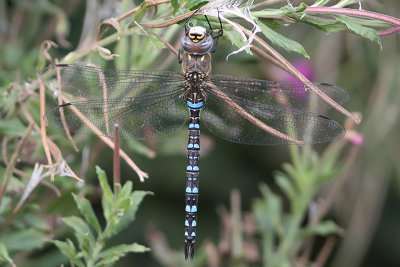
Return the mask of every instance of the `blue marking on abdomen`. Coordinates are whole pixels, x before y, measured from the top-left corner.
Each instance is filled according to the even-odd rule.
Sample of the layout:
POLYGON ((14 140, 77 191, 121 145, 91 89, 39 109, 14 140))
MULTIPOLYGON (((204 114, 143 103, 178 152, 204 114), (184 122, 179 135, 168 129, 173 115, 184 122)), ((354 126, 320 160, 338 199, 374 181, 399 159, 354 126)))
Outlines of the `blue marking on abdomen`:
POLYGON ((189 108, 198 109, 202 107, 203 106, 203 102, 196 103, 192 103, 189 101, 187 101, 187 105, 189 108))

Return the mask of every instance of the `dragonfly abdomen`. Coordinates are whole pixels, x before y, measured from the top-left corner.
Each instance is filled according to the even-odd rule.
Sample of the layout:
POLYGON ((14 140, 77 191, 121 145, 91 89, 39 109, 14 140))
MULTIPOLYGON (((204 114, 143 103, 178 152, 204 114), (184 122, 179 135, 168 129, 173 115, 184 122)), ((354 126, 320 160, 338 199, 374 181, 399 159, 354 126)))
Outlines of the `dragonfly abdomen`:
POLYGON ((188 162, 186 172, 187 179, 186 183, 185 204, 185 258, 193 259, 194 255, 194 245, 196 236, 197 216, 198 205, 199 171, 200 141, 200 113, 203 106, 203 98, 195 93, 192 97, 187 97, 187 104, 190 114, 190 118, 188 134, 188 143, 187 152, 188 162))

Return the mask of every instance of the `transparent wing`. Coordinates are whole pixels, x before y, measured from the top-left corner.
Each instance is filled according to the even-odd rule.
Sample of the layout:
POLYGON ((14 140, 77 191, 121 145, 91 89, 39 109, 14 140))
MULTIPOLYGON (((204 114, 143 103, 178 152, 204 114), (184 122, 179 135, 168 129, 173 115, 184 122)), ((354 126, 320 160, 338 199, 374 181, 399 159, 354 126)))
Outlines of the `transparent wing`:
POLYGON ((43 70, 40 74, 47 85, 60 92, 69 93, 75 99, 84 99, 84 101, 75 101, 52 108, 45 115, 45 119, 49 125, 53 125, 62 128, 68 128, 71 133, 99 134, 113 137, 113 125, 117 123, 120 128, 120 137, 126 139, 147 139, 153 136, 162 136, 170 134, 182 127, 189 117, 184 98, 184 91, 181 85, 183 77, 178 74, 167 72, 125 71, 112 71, 78 65, 60 65, 43 70), (99 129, 102 133, 93 133, 93 127, 99 129), (98 78, 100 73, 103 78, 98 78))
POLYGON ((97 67, 74 64, 59 64, 49 66, 43 69, 39 74, 44 83, 56 93, 68 94, 76 100, 121 99, 143 95, 151 95, 168 94, 168 92, 173 92, 182 85, 183 76, 177 73, 165 71, 143 71, 102 69, 97 67))
MULTIPOLYGON (((231 98, 247 99, 253 102, 276 106, 285 105, 289 106, 293 109, 317 113, 326 112, 331 106, 324 101, 310 89, 310 84, 305 84, 301 82, 280 82, 243 78, 225 75, 210 75, 210 81, 218 87, 223 92, 231 98)), ((327 95, 340 105, 344 103, 350 99, 348 92, 338 86, 325 83, 312 83, 321 91, 327 95)))
MULTIPOLYGON (((342 137, 345 132, 342 125, 321 114, 330 107, 308 89, 304 94, 304 85, 297 83, 282 83, 249 79, 242 79, 230 76, 219 75, 211 77, 210 82, 215 85, 214 89, 210 86, 205 86, 206 95, 206 105, 202 116, 202 120, 209 130, 216 135, 228 141, 245 144, 260 145, 288 144, 290 142, 267 132, 248 119, 243 113, 249 114, 261 122, 290 137, 310 144, 328 142, 342 137), (219 94, 215 89, 219 90, 219 94)), ((339 103, 343 103, 349 98, 347 92, 339 87, 331 85, 318 84, 317 86, 339 103)))

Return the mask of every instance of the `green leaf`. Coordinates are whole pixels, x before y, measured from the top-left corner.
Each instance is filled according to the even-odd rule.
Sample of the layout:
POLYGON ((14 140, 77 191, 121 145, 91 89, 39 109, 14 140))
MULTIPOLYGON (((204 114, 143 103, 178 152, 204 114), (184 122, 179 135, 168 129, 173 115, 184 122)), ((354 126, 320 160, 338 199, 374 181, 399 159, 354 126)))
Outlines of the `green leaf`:
POLYGON ((130 204, 121 217, 121 219, 117 225, 116 226, 116 233, 117 233, 126 228, 135 218, 136 213, 140 205, 140 204, 146 195, 150 195, 154 194, 152 192, 144 191, 134 191, 131 196, 130 199, 130 204))
MULTIPOLYGON (((7 196, 4 196, 1 202, 0 203, 0 215, 1 215, 6 212, 7 212, 9 208, 8 206, 11 202, 11 198, 7 196)), ((4 177, 3 176, 0 171, 0 177, 4 177)))
POLYGON ((31 229, 22 230, 17 232, 16 231, 4 233, 0 236, 0 242, 6 245, 9 252, 28 251, 41 248, 44 244, 47 236, 43 233, 31 228, 31 229))
POLYGON ((270 28, 264 23, 260 20, 258 20, 257 23, 265 37, 269 40, 275 45, 280 47, 290 52, 295 52, 300 54, 307 58, 310 58, 303 46, 299 43, 280 34, 270 28))
POLYGON ((104 218, 105 216, 106 221, 108 221, 112 215, 113 209, 114 200, 114 196, 108 183, 108 181, 104 171, 102 170, 97 166, 96 165, 96 170, 98 177, 100 185, 103 191, 102 203, 104 218))
POLYGON ((88 225, 81 218, 74 216, 70 216, 72 217, 67 217, 63 218, 63 221, 69 226, 74 229, 74 233, 76 238, 77 238, 80 249, 83 249, 85 253, 89 254, 91 251, 95 243, 95 240, 91 231, 88 225))
POLYGON ((198 9, 200 7, 208 3, 208 1, 202 0, 192 0, 190 1, 186 1, 188 2, 186 6, 187 9, 192 10, 198 9))
POLYGON ((171 0, 171 4, 173 9, 173 14, 175 14, 178 9, 179 5, 178 7, 178 0, 171 0))
POLYGON ((331 15, 334 17, 339 21, 345 24, 348 29, 361 36, 370 40, 378 43, 382 50, 381 39, 379 35, 376 30, 361 25, 354 20, 346 16, 338 15, 331 15))
POLYGON ((326 33, 330 33, 337 32, 347 29, 347 27, 342 23, 336 21, 336 22, 327 21, 324 19, 317 17, 303 16, 305 17, 296 16, 291 17, 298 22, 299 22, 311 25, 322 31, 326 33))
POLYGON ((0 243, 0 263, 4 263, 4 262, 14 266, 13 260, 10 258, 6 248, 4 244, 2 243, 0 243))
POLYGON ((112 247, 100 253, 99 258, 101 259, 100 262, 101 265, 110 264, 115 262, 121 257, 130 252, 141 253, 148 252, 150 249, 142 245, 135 243, 129 245, 127 244, 123 244, 112 247))
POLYGON ((67 242, 56 240, 52 242, 58 247, 58 248, 71 262, 80 267, 82 266, 83 267, 85 266, 83 262, 80 258, 80 254, 78 254, 74 245, 72 241, 68 239, 67 238, 67 242))
POLYGON ((133 187, 133 183, 131 181, 127 181, 122 187, 119 192, 118 197, 118 198, 122 199, 129 198, 132 192, 133 187))
POLYGON ((84 216, 87 222, 99 233, 101 232, 101 228, 93 209, 90 203, 86 198, 78 196, 74 194, 73 195, 73 196, 78 208, 83 216, 84 216))
POLYGON ((22 124, 20 120, 15 119, 13 120, 0 120, 0 134, 6 136, 23 136, 26 131, 26 127, 22 124))
POLYGON ((261 230, 265 233, 272 232, 278 232, 280 227, 282 226, 282 203, 281 198, 271 191, 266 184, 260 184, 260 190, 263 196, 263 199, 259 199, 254 203, 253 208, 253 212, 258 223, 261 227, 261 230))
MULTIPOLYGON (((147 5, 147 3, 145 2, 143 2, 140 8, 135 13, 134 17, 134 21, 137 21, 135 22, 140 23, 144 16, 146 11, 147 5)), ((132 26, 132 23, 131 24, 132 26)))
POLYGON ((114 200, 114 197, 111 189, 108 183, 108 181, 105 173, 102 169, 97 166, 96 167, 96 173, 97 173, 101 188, 102 188, 103 194, 106 199, 111 202, 114 200))
POLYGON ((340 229, 335 222, 331 221, 324 221, 312 226, 311 226, 304 228, 298 232, 298 237, 301 238, 308 237, 314 235, 318 235, 325 236, 337 233, 341 232, 340 231, 340 229))
POLYGON ((276 20, 272 19, 268 19, 260 18, 260 19, 262 22, 263 23, 270 28, 274 30, 275 29, 281 28, 282 26, 282 24, 278 23, 276 20))
MULTIPOLYGON (((246 46, 248 44, 246 40, 244 40, 242 35, 232 28, 230 27, 226 29, 224 29, 224 35, 231 41, 232 45, 233 45, 239 48, 246 46)), ((252 55, 250 49, 245 49, 245 50, 248 54, 252 55)))
POLYGON ((289 177, 286 176, 282 173, 277 173, 275 177, 275 181, 276 183, 279 187, 285 194, 291 202, 296 200, 296 192, 294 187, 289 177))

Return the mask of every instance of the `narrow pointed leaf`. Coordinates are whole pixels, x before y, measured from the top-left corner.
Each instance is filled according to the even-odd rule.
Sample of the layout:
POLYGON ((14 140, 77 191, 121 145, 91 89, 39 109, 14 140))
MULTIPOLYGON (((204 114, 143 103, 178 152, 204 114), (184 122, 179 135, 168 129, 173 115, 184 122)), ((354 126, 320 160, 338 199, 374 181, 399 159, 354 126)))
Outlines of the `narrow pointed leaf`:
POLYGON ((99 256, 101 258, 100 263, 102 265, 110 264, 115 262, 121 257, 130 252, 141 253, 149 251, 150 249, 142 245, 135 243, 131 244, 123 244, 115 246, 103 251, 99 256))
POLYGON ((379 35, 376 30, 361 25, 352 19, 348 17, 340 15, 333 15, 337 20, 345 24, 348 29, 361 36, 370 40, 378 43, 382 50, 381 39, 379 35))
POLYGON ((3 243, 0 243, 0 263, 9 263, 10 265, 14 264, 12 259, 11 259, 5 246, 3 243))
POLYGON ((140 205, 140 204, 146 195, 150 195, 154 194, 152 192, 144 191, 134 191, 131 196, 130 199, 130 204, 127 208, 122 216, 120 221, 117 225, 116 227, 116 231, 117 233, 126 228, 135 218, 136 213, 140 205))
POLYGON ((101 232, 101 228, 98 220, 90 203, 86 198, 77 196, 78 195, 73 194, 73 196, 78 208, 83 216, 84 216, 87 222, 99 233, 101 232))
POLYGON ((298 237, 302 238, 314 235, 320 235, 324 236, 332 234, 339 233, 340 229, 336 223, 332 221, 324 221, 312 226, 310 226, 305 228, 298 232, 298 237))
POLYGON ((95 240, 91 231, 87 223, 80 218, 75 216, 72 216, 70 217, 63 218, 63 221, 69 226, 74 229, 74 233, 78 241, 80 249, 83 249, 85 253, 90 253, 91 249, 94 245, 95 244, 95 240))
POLYGON ((80 259, 75 247, 72 242, 71 240, 67 239, 67 241, 66 242, 57 240, 53 241, 54 243, 61 252, 74 264, 79 267, 83 267, 85 266, 82 260, 80 259))
POLYGON ((32 229, 21 230, 17 232, 7 232, 3 233, 0 237, 0 242, 6 245, 8 252, 10 253, 22 251, 28 251, 41 248, 44 244, 47 236, 43 233, 31 228, 32 229))
POLYGON ((295 52, 302 55, 307 58, 310 58, 303 46, 299 43, 293 40, 288 38, 277 32, 273 30, 265 24, 262 20, 258 20, 257 23, 265 37, 269 40, 275 45, 280 47, 290 52, 295 52))

